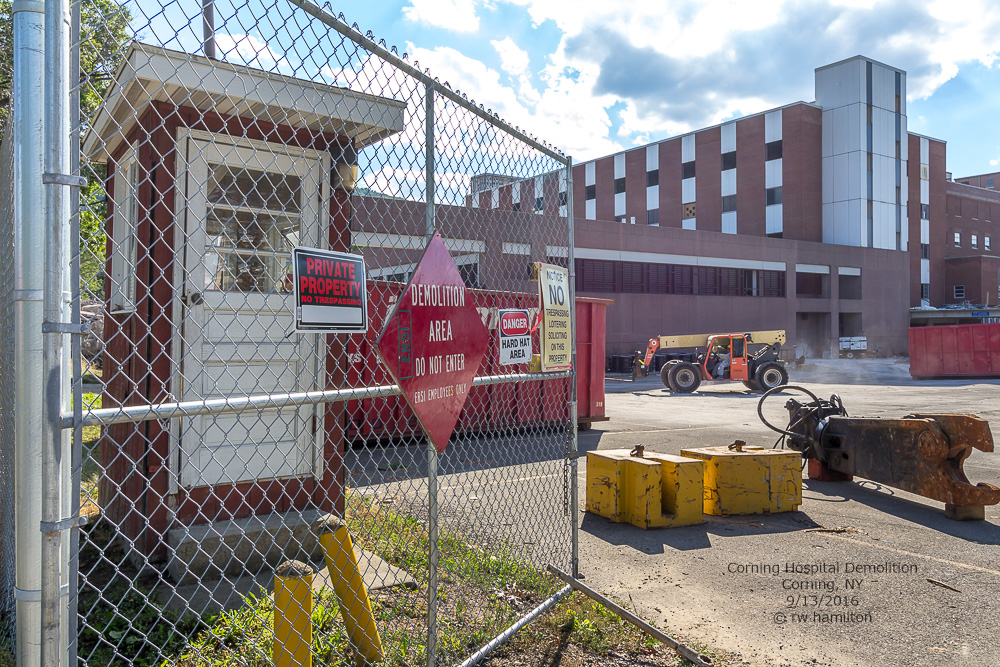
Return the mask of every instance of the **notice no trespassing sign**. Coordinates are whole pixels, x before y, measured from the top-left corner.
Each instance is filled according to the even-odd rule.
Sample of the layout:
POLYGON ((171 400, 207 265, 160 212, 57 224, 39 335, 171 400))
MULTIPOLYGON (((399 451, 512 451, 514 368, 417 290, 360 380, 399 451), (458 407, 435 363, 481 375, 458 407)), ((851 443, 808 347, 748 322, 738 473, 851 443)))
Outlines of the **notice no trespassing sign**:
POLYGON ((500 364, 505 365, 525 364, 529 362, 531 357, 531 341, 529 311, 519 309, 501 309, 498 313, 500 364))
POLYGON ((363 332, 367 330, 367 296, 364 258, 359 255, 309 248, 296 247, 293 251, 293 266, 296 331, 323 331, 331 333, 363 332))

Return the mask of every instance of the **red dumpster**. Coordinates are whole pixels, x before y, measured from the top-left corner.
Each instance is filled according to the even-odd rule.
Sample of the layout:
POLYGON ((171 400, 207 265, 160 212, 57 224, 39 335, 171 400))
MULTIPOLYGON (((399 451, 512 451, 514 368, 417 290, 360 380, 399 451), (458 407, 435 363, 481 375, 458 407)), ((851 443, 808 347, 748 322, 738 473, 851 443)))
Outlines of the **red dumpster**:
POLYGON ((605 352, 606 330, 606 311, 612 300, 584 297, 577 297, 576 302, 577 382, 578 424, 581 429, 587 430, 594 421, 605 421, 609 419, 605 413, 605 352))
MULTIPOLYGON (((456 432, 473 433, 485 428, 525 428, 563 420, 567 417, 568 380, 548 380, 494 385, 473 388, 456 427, 456 432)), ((606 420, 604 400, 605 311, 611 300, 577 297, 578 420, 581 428, 587 429, 592 422, 606 420)), ((348 337, 347 386, 375 386, 393 383, 392 379, 373 353, 375 342, 389 312, 405 287, 404 283, 376 280, 368 283, 370 326, 365 335, 348 337)), ((350 441, 369 441, 410 436, 419 433, 419 425, 402 396, 349 401, 346 410, 348 417, 347 434, 350 441)), ((500 366, 496 311, 503 308, 525 308, 534 317, 537 312, 537 294, 500 292, 474 290, 477 305, 490 332, 490 345, 480 370, 481 375, 528 372, 528 364, 500 366)), ((536 332, 533 343, 537 351, 539 340, 536 332)))
POLYGON ((910 373, 913 378, 952 377, 1000 377, 1000 323, 915 327, 909 328, 910 373))

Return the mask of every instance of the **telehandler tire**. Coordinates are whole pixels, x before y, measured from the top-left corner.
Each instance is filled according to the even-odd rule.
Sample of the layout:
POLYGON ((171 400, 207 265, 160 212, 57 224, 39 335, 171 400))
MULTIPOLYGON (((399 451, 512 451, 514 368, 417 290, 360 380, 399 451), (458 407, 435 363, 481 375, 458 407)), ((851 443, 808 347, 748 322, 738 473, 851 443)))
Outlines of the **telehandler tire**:
POLYGON ((767 362, 759 367, 755 374, 755 381, 761 391, 767 391, 779 386, 786 385, 788 381, 788 375, 783 365, 775 362, 767 362))
POLYGON ((698 389, 701 383, 701 376, 699 368, 694 364, 687 362, 682 362, 672 366, 668 374, 668 378, 672 389, 678 393, 691 393, 698 389))

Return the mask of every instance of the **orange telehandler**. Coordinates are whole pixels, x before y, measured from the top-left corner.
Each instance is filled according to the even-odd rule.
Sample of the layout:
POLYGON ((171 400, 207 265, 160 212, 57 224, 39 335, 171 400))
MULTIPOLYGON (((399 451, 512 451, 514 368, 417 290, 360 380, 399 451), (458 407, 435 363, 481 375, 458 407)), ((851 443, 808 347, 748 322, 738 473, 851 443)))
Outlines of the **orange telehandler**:
POLYGON ((638 353, 632 372, 639 378, 647 375, 657 349, 695 348, 694 361, 670 360, 661 368, 660 375, 664 386, 678 393, 693 393, 702 382, 741 381, 753 391, 765 391, 788 383, 788 374, 783 362, 779 360, 779 351, 785 340, 785 330, 754 332, 660 336, 650 339, 645 355, 641 358, 638 353))

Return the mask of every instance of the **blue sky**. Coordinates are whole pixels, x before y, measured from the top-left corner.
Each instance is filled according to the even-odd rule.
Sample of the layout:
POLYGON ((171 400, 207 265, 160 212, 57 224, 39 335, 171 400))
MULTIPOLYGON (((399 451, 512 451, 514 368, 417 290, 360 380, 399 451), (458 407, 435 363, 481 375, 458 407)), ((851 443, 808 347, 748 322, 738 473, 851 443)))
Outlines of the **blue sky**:
MULTIPOLYGON (((349 21, 405 51, 423 67, 513 123, 582 161, 796 101, 813 99, 813 68, 861 54, 908 71, 908 130, 948 141, 948 169, 959 176, 1000 170, 1000 2, 979 0, 956 3, 945 0, 674 0, 668 2, 589 0, 378 0, 361 3, 332 3, 349 21)), ((268 0, 263 19, 240 1, 218 0, 222 40, 260 56, 266 42, 273 60, 280 62, 283 40, 301 41, 294 27, 301 24, 287 0, 268 0)), ((167 34, 162 21, 169 20, 175 31, 181 23, 170 9, 146 27, 146 33, 167 34)), ((182 31, 172 47, 196 50, 194 30, 182 31)))

